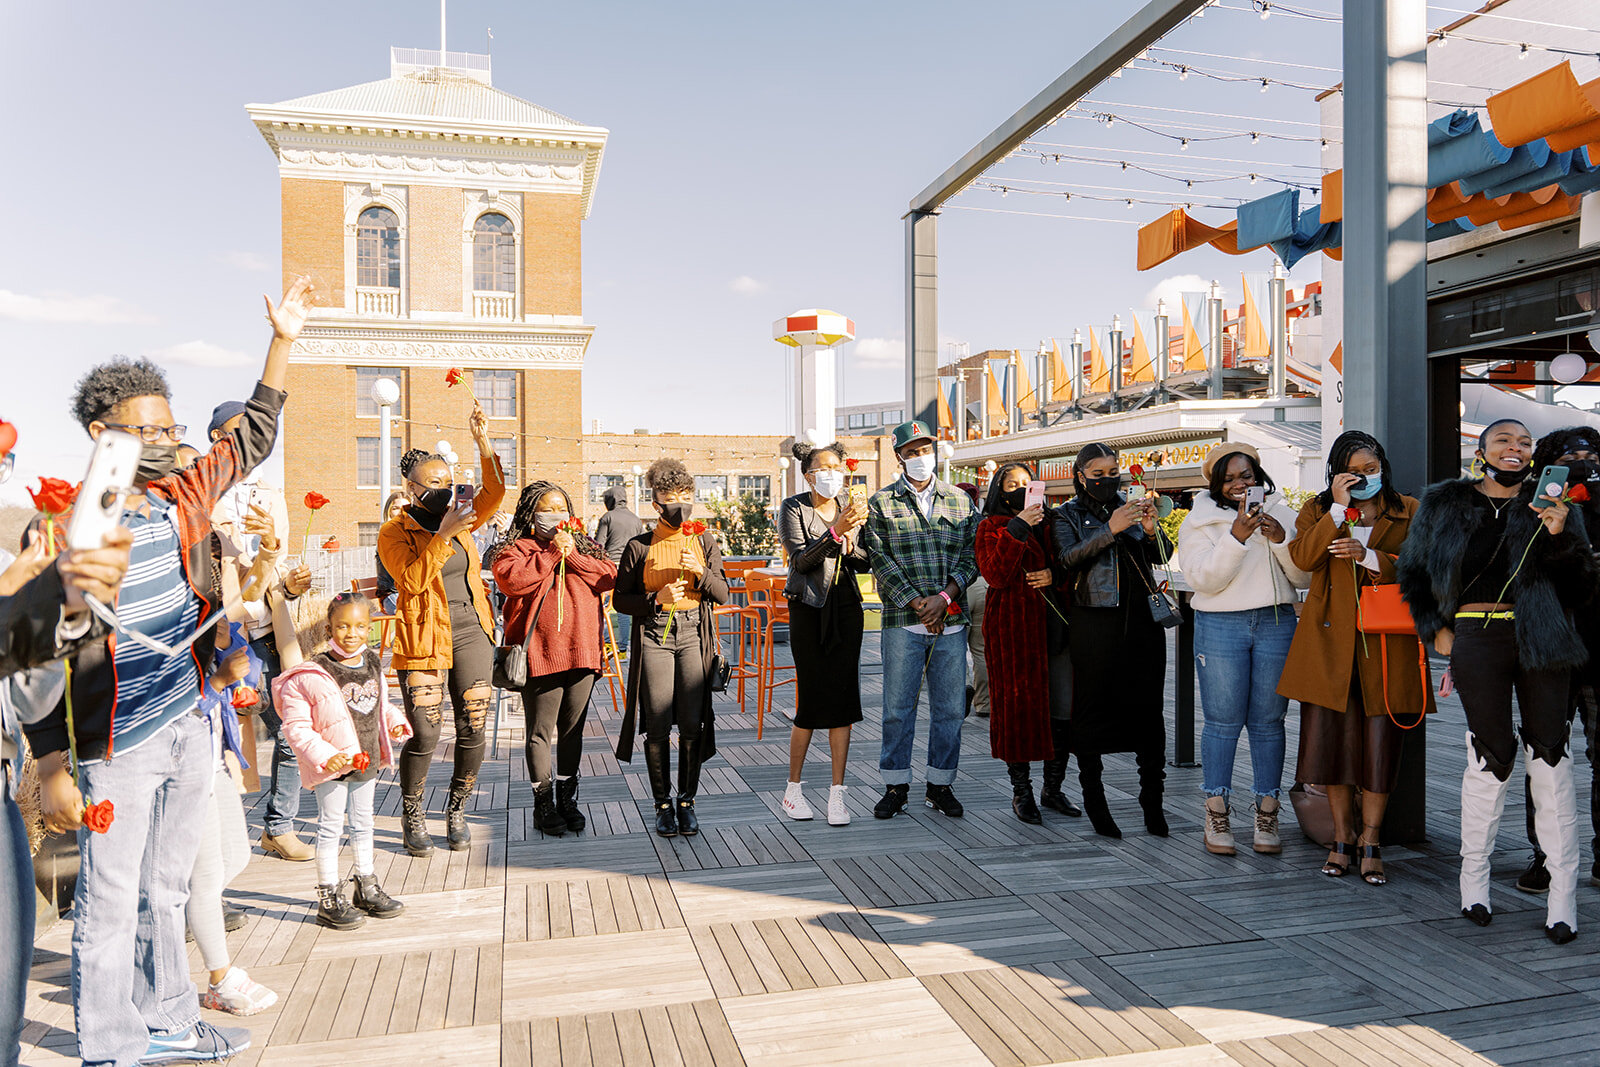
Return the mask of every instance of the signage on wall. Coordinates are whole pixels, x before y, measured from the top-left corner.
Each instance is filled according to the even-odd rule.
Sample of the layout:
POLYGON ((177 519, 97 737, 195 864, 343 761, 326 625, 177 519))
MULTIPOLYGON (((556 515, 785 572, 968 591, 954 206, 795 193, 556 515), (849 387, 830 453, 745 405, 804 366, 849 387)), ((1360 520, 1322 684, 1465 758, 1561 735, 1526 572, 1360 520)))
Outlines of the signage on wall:
POLYGON ((1136 462, 1147 469, 1169 469, 1199 467, 1211 449, 1222 442, 1222 437, 1217 435, 1203 438, 1144 448, 1119 450, 1118 462, 1122 470, 1126 470, 1136 462))

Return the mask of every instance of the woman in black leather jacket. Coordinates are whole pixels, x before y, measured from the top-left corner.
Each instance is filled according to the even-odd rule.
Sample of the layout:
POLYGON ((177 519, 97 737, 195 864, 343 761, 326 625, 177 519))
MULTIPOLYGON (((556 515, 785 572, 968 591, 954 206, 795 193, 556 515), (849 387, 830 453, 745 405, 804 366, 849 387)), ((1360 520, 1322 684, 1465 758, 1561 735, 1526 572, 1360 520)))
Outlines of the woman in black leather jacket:
POLYGON ((1128 502, 1119 490, 1120 476, 1116 451, 1101 443, 1092 443, 1079 452, 1074 467, 1075 495, 1055 512, 1054 527, 1060 562, 1067 572, 1072 591, 1068 631, 1073 673, 1073 748, 1079 762, 1084 807, 1098 835, 1121 837, 1109 810, 1102 781, 1103 754, 1133 751, 1141 778, 1139 796, 1147 831, 1165 837, 1169 829, 1162 808, 1165 750, 1163 698, 1166 663, 1165 629, 1153 618, 1151 597, 1158 587, 1151 566, 1170 558, 1172 547, 1158 527, 1154 498, 1128 502))
POLYGON ((782 811, 793 820, 810 820, 814 815, 801 790, 802 767, 814 730, 827 729, 832 760, 832 785, 829 793, 828 820, 832 826, 850 822, 843 781, 852 726, 862 718, 858 669, 863 631, 862 597, 854 574, 868 570, 867 553, 858 536, 867 516, 866 498, 845 495, 845 455, 839 443, 814 448, 797 442, 792 451, 811 489, 782 501, 777 524, 790 564, 784 595, 790 602, 790 644, 796 667, 797 707, 790 743, 790 773, 782 811))

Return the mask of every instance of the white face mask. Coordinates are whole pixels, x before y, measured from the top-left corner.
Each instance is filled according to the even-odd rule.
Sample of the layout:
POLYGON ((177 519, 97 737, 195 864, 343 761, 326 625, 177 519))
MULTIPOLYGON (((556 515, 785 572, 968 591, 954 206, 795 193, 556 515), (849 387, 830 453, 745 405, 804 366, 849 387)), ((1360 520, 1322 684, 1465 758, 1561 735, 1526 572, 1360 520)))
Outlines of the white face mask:
POLYGON ((923 482, 931 478, 935 472, 936 460, 932 454, 924 454, 903 460, 907 476, 914 482, 923 482))
POLYGON ((842 471, 825 469, 816 471, 811 474, 812 485, 817 493, 828 498, 834 498, 840 495, 844 486, 844 475, 842 471))

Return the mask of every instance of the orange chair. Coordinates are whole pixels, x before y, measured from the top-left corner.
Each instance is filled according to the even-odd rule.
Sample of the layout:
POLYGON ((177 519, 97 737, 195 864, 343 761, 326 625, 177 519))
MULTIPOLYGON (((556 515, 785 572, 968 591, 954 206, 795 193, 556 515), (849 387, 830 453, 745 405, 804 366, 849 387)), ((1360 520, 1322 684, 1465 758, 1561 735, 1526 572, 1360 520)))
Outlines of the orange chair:
POLYGON ((626 680, 617 646, 615 632, 611 621, 612 595, 609 591, 602 595, 601 611, 604 627, 605 639, 602 650, 603 661, 605 665, 602 675, 607 681, 614 713, 619 710, 618 691, 620 686, 625 698, 626 690, 626 680))
POLYGON ((713 614, 718 626, 719 643, 723 637, 731 637, 737 644, 737 656, 730 671, 730 680, 738 680, 738 699, 742 712, 745 708, 747 680, 758 680, 760 637, 762 618, 760 611, 751 607, 747 583, 750 572, 767 565, 767 560, 740 560, 725 562, 724 569, 731 595, 730 604, 714 608, 713 614), (733 619, 734 627, 725 633, 721 625, 724 619, 733 619))
POLYGON ((779 672, 795 672, 795 666, 778 666, 775 662, 774 629, 776 625, 788 625, 790 618, 788 602, 782 595, 783 579, 761 575, 751 572, 747 578, 751 607, 759 610, 763 617, 758 672, 758 708, 757 737, 762 738, 766 713, 771 710, 773 692, 778 687, 796 683, 793 676, 779 682, 777 676, 779 672))

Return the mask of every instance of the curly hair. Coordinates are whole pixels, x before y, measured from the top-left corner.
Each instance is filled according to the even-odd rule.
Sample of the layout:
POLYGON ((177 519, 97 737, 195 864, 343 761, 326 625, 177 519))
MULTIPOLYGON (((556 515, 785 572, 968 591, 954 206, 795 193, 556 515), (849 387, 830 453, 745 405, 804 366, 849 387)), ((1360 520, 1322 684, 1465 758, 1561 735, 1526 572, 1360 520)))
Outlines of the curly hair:
POLYGON ((413 448, 407 451, 401 458, 399 465, 401 476, 409 479, 413 471, 421 464, 435 460, 446 462, 443 456, 424 449, 413 448))
MULTIPOLYGON (((484 556, 484 566, 491 566, 500 552, 518 539, 534 537, 534 516, 540 501, 552 491, 562 496, 568 515, 575 515, 570 497, 564 489, 552 482, 540 480, 528 485, 520 493, 511 523, 504 536, 490 546, 484 556)), ((604 548, 584 533, 574 531, 573 536, 576 549, 580 554, 597 559, 609 559, 604 548)))
POLYGON ((657 497, 662 494, 694 489, 694 480, 681 460, 669 457, 656 460, 650 466, 645 476, 646 483, 657 497))
POLYGON ((71 415, 87 430, 91 422, 107 420, 125 401, 144 396, 157 396, 170 401, 171 393, 165 374, 159 366, 145 358, 132 360, 122 355, 88 370, 77 382, 71 404, 71 415))
POLYGON ((845 461, 847 457, 842 444, 836 441, 830 444, 815 446, 803 441, 796 441, 791 448, 791 453, 799 465, 801 473, 809 471, 812 461, 825 453, 831 452, 837 456, 841 464, 845 461))

